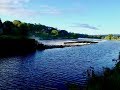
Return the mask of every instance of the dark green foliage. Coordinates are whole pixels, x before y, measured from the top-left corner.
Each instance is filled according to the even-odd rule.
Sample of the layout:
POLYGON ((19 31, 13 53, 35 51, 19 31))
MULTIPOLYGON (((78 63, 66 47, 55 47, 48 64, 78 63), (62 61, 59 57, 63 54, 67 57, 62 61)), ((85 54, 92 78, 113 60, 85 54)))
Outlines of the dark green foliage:
POLYGON ((4 33, 3 32, 3 24, 0 18, 0 34, 4 33))
POLYGON ((65 30, 59 30, 56 28, 43 25, 39 24, 37 24, 25 23, 18 20, 14 20, 13 22, 11 21, 5 21, 3 24, 1 20, 0 19, 0 34, 2 33, 3 35, 7 35, 20 36, 24 37, 29 36, 35 36, 40 38, 41 39, 69 39, 84 38, 94 38, 101 39, 106 38, 104 37, 108 35, 94 35, 80 34, 76 33, 68 32, 65 30), (3 29, 3 33, 2 31, 3 29))
POLYGON ((105 39, 108 40, 120 40, 120 36, 118 34, 117 36, 112 34, 110 34, 106 36, 105 39))
POLYGON ((27 23, 21 23, 20 26, 20 28, 19 28, 22 36, 27 36, 28 30, 28 28, 27 23))
POLYGON ((9 21, 5 21, 3 24, 1 20, 0 21, 0 28, 4 29, 3 30, 3 33, 1 34, 6 35, 10 35, 23 37, 30 36, 35 36, 40 38, 41 39, 56 39, 71 38, 79 38, 80 35, 79 34, 71 33, 70 33, 65 30, 59 30, 56 28, 43 25, 39 24, 37 24, 25 23, 18 20, 14 20, 13 22, 9 21))
POLYGON ((80 38, 81 37, 80 34, 74 33, 69 33, 70 38, 74 39, 75 38, 80 38))
POLYGON ((1 19, 0 20, 0 28, 3 28, 3 25, 1 19))
POLYGON ((65 36, 68 37, 69 35, 69 33, 68 32, 64 30, 60 30, 59 33, 59 37, 65 36))
POLYGON ((81 86, 77 84, 71 83, 67 85, 68 90, 83 90, 81 86))
POLYGON ((12 34, 12 30, 14 25, 13 24, 11 21, 5 21, 3 24, 3 33, 5 34, 9 34, 7 35, 12 34))
POLYGON ((120 90, 120 62, 118 62, 115 67, 115 68, 112 69, 112 70, 108 68, 105 68, 104 71, 104 75, 103 76, 99 76, 93 77, 91 78, 88 84, 87 90, 120 90))

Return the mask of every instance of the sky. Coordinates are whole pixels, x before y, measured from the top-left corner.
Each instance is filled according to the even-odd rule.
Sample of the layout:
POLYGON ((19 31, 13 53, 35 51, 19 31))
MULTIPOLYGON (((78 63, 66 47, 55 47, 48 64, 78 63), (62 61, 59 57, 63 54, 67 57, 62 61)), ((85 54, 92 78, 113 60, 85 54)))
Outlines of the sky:
POLYGON ((33 23, 39 23, 44 25, 51 26, 57 28, 61 30, 66 30, 70 32, 72 32, 84 34, 120 34, 120 0, 0 0, 0 17, 3 22, 7 20, 13 21, 14 20, 19 20, 24 22, 33 23))

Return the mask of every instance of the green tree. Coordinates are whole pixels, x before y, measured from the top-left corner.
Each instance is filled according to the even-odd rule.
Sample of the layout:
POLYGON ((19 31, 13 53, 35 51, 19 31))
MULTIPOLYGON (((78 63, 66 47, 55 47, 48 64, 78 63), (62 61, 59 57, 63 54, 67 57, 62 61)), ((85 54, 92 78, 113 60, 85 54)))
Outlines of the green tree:
POLYGON ((3 24, 0 18, 0 34, 4 33, 3 32, 3 24))
POLYGON ((28 28, 27 23, 22 23, 20 24, 20 28, 21 36, 22 36, 26 37, 28 34, 28 28))
POLYGON ((13 27, 12 32, 13 35, 17 35, 18 36, 19 35, 20 37, 21 33, 20 31, 17 27, 13 27))
POLYGON ((66 30, 60 30, 59 33, 59 37, 63 37, 66 38, 70 35, 69 34, 66 30))
POLYGON ((58 31, 56 30, 52 30, 51 33, 52 36, 58 36, 58 31))
POLYGON ((110 40, 114 39, 113 38, 113 36, 114 35, 110 34, 109 35, 105 37, 105 39, 110 40))
POLYGON ((20 27, 21 23, 22 22, 18 20, 14 20, 13 23, 16 27, 20 27))
POLYGON ((3 24, 3 30, 4 34, 12 34, 12 29, 14 25, 13 24, 11 21, 5 21, 3 24))
POLYGON ((3 28, 3 25, 1 19, 0 20, 0 28, 3 28))
MULTIPOLYGON (((70 33, 65 30, 59 30, 56 28, 43 25, 39 24, 24 23, 18 20, 14 20, 13 22, 9 21, 5 21, 3 24, 1 20, 0 21, 0 30, 2 27, 3 31, 3 34, 7 35, 22 36, 29 36, 27 35, 31 36, 35 36, 45 39, 61 38, 77 38, 81 35, 80 34, 70 33)), ((88 36, 82 35, 86 37, 88 36)))

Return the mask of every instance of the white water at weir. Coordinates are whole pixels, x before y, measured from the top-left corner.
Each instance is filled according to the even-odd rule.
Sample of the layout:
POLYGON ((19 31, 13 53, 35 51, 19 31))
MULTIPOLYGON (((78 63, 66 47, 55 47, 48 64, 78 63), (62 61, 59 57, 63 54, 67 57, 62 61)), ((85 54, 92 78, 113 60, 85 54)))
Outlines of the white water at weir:
MULTIPOLYGON (((38 42, 40 42, 46 45, 64 45, 64 42, 68 42, 81 41, 86 41, 84 40, 89 41, 93 41, 100 42, 105 40, 97 39, 92 39, 84 38, 80 38, 78 39, 65 39, 57 40, 59 39, 51 40, 39 40, 38 38, 38 42)), ((82 45, 84 45, 84 43, 79 44, 82 45)))

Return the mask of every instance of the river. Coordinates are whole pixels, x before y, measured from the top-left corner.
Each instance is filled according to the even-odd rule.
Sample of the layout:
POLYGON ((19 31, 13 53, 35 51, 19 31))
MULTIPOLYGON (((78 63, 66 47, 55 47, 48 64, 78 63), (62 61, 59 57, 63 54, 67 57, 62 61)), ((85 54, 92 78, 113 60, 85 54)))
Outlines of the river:
POLYGON ((38 51, 31 53, 27 55, 21 56, 13 56, 4 58, 0 58, 0 89, 4 89, 21 90, 26 90, 30 89, 35 90, 39 89, 42 90, 42 89, 47 90, 52 89, 65 90, 63 89, 67 90, 67 84, 72 83, 78 84, 82 86, 86 85, 87 81, 87 79, 86 70, 90 68, 88 67, 94 67, 95 73, 100 75, 103 70, 103 67, 110 67, 110 68, 114 67, 115 64, 116 63, 111 60, 113 59, 117 59, 118 57, 118 53, 120 50, 120 42, 116 41, 104 41, 96 44, 86 45, 87 46, 69 47, 63 48, 47 49, 42 51, 38 51))

